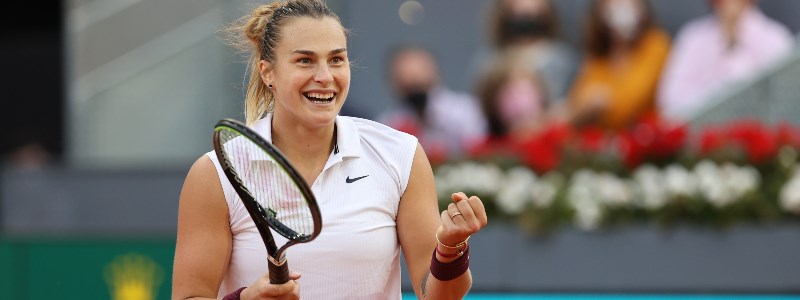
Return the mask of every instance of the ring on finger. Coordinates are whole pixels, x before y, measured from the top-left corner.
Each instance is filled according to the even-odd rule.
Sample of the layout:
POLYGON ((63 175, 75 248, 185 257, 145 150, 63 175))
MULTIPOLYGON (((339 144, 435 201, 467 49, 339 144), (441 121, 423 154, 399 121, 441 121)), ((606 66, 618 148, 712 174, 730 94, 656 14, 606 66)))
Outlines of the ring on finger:
POLYGON ((459 211, 457 211, 451 214, 450 215, 451 220, 455 217, 463 214, 459 211))

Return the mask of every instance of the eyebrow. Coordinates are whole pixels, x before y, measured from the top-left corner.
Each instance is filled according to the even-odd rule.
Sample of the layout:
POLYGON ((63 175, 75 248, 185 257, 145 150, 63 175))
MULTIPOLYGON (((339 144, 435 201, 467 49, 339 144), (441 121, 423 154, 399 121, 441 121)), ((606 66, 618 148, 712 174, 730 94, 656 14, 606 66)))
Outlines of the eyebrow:
MULTIPOLYGON (((291 52, 297 54, 310 55, 314 55, 316 54, 312 51, 308 50, 295 50, 291 52)), ((329 54, 332 55, 338 54, 344 52, 345 52, 348 50, 345 48, 340 48, 330 51, 329 54)))

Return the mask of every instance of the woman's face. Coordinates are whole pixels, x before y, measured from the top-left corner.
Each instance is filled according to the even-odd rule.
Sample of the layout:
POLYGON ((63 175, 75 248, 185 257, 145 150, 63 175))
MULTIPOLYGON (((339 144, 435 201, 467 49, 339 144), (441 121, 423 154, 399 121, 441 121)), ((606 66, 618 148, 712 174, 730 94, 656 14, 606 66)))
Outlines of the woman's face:
POLYGON ((261 63, 262 78, 267 85, 272 84, 275 104, 275 114, 287 118, 292 118, 307 127, 322 127, 332 124, 345 101, 349 90, 350 78, 350 67, 347 55, 346 37, 343 29, 337 20, 326 16, 320 19, 308 17, 301 17, 288 20, 281 29, 281 37, 275 50, 275 63, 261 63))
POLYGON ((603 10, 602 12, 604 20, 611 30, 619 36, 625 39, 632 39, 637 33, 638 27, 642 20, 644 12, 644 7, 640 0, 606 0, 601 7, 603 10))
POLYGON ((543 102, 541 89, 529 75, 517 73, 513 75, 500 89, 497 96, 498 113, 504 124, 509 128, 513 130, 522 128, 532 121, 537 120, 541 117, 543 102))
POLYGON ((548 4, 546 0, 506 0, 504 4, 506 8, 510 11, 511 15, 516 16, 538 16, 543 15, 549 13, 548 4))

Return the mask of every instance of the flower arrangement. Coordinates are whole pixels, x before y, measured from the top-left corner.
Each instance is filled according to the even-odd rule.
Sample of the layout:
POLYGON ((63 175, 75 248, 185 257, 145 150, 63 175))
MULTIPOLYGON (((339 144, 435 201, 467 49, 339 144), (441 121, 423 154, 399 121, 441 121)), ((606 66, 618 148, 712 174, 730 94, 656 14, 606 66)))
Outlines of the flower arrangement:
POLYGON ((596 129, 574 129, 563 126, 552 126, 524 140, 492 140, 474 149, 469 159, 444 163, 435 167, 438 197, 444 205, 449 199, 449 192, 459 190, 480 196, 494 219, 510 220, 533 232, 545 232, 556 227, 570 224, 587 231, 635 222, 653 222, 666 226, 684 223, 722 227, 741 222, 765 222, 789 220, 800 220, 800 168, 796 168, 800 146, 800 129, 785 123, 769 126, 753 120, 738 120, 703 128, 694 132, 683 126, 678 126, 653 118, 646 118, 629 130, 613 134, 596 129))

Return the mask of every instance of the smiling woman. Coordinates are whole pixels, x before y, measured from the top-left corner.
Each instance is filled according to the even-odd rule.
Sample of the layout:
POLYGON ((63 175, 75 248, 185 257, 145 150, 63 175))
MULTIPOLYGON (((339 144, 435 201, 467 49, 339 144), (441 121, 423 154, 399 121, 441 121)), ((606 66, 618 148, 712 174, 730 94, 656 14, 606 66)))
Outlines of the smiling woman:
MULTIPOLYGON (((173 283, 173 299, 299 299, 300 295, 305 299, 401 299, 400 250, 403 254, 417 297, 433 299, 461 299, 471 287, 468 238, 487 224, 486 212, 480 199, 455 192, 447 211, 437 213, 438 206, 431 167, 416 138, 372 121, 338 115, 349 91, 351 74, 347 50, 347 34, 337 17, 319 0, 290 0, 261 6, 229 28, 237 45, 250 52, 250 78, 245 103, 247 125, 279 150, 311 187, 319 205, 322 218, 322 233, 311 243, 294 246, 286 251, 287 260, 291 261, 291 280, 283 284, 272 284, 267 269, 267 253, 254 223, 226 176, 213 151, 198 159, 187 176, 180 199, 173 283)), ((275 235, 276 245, 287 242, 282 236, 275 235)))

